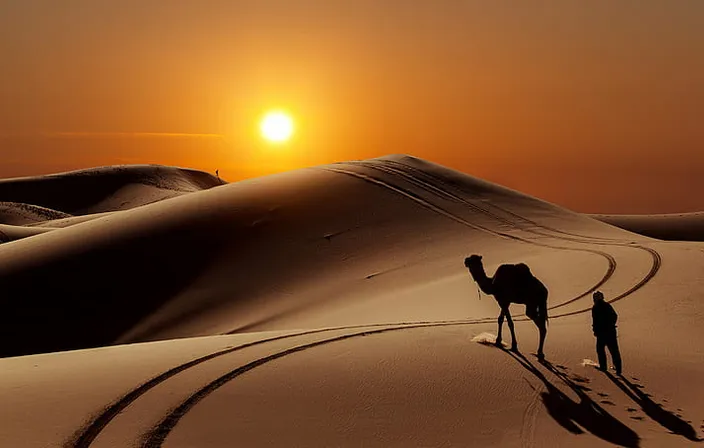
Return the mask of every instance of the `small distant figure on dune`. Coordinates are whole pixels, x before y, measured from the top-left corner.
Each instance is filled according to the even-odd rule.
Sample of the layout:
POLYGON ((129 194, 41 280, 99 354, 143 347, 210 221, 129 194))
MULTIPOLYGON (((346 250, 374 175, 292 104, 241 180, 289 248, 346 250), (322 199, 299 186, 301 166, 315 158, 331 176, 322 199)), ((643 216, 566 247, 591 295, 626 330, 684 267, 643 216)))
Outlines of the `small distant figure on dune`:
POLYGON ((216 169, 215 172, 217 178, 220 179, 219 174, 219 169, 216 169))
POLYGON ((526 305, 526 314, 538 327, 540 336, 538 352, 538 359, 544 359, 543 349, 547 331, 546 327, 548 319, 547 306, 548 290, 541 281, 532 274, 529 267, 525 263, 513 264, 503 264, 498 267, 493 277, 488 277, 484 269, 481 255, 472 255, 464 260, 464 264, 469 270, 471 276, 485 294, 493 295, 501 310, 498 320, 498 332, 495 345, 501 346, 503 321, 505 317, 512 337, 512 350, 517 352, 517 343, 514 328, 514 324, 509 309, 511 303, 522 304, 526 305))
POLYGON ((607 361, 605 349, 608 346, 617 375, 621 375, 622 369, 622 363, 618 345, 616 325, 618 316, 613 307, 609 303, 604 300, 604 294, 600 291, 594 291, 593 296, 594 304, 592 310, 592 318, 593 322, 592 326, 594 335, 596 338, 596 349, 600 366, 600 370, 607 371, 607 361))

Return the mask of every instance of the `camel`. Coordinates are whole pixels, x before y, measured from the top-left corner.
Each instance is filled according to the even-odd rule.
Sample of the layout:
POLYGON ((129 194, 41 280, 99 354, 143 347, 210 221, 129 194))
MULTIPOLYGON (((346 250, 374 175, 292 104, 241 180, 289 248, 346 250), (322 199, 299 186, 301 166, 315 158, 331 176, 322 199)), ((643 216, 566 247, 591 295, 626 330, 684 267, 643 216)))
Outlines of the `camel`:
POLYGON ((503 264, 498 267, 493 277, 487 277, 483 266, 481 255, 472 255, 465 259, 464 263, 474 280, 485 294, 494 296, 501 310, 498 320, 498 330, 496 345, 501 347, 503 321, 505 316, 512 336, 511 351, 518 351, 513 321, 509 309, 511 303, 526 304, 526 314, 535 324, 539 330, 540 338, 538 352, 538 359, 544 359, 543 347, 547 331, 547 303, 548 291, 541 281, 533 276, 528 266, 524 263, 514 264, 503 264))

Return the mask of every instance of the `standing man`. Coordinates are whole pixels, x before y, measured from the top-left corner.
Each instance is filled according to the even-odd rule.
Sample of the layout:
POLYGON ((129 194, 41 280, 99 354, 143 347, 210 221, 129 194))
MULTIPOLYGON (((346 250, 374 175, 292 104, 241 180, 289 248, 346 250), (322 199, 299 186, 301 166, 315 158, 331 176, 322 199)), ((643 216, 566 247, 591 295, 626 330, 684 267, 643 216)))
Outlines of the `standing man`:
POLYGON ((593 296, 594 304, 592 310, 593 328, 593 332, 596 338, 596 348, 601 371, 607 371, 607 362, 605 348, 608 347, 617 375, 621 375, 622 369, 622 364, 618 344, 616 326, 618 315, 610 304, 605 302, 603 293, 600 291, 594 291, 593 296))

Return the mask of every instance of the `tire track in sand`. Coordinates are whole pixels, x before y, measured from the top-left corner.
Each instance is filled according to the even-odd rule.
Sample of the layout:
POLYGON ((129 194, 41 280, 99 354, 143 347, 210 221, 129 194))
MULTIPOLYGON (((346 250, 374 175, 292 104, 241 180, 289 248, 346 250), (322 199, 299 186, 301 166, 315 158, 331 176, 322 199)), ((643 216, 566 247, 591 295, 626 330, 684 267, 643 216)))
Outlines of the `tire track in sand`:
POLYGON ((236 368, 212 381, 191 395, 179 405, 171 410, 161 421, 142 436, 140 446, 144 448, 154 448, 161 447, 168 436, 184 416, 205 398, 227 383, 243 374, 268 363, 286 356, 324 345, 349 339, 394 331, 421 328, 477 324, 481 322, 452 323, 433 323, 381 328, 382 329, 368 330, 342 335, 296 346, 262 357, 236 368))
POLYGON ((332 331, 349 330, 364 328, 387 327, 391 325, 405 326, 442 324, 443 325, 453 325, 489 323, 493 322, 495 318, 484 318, 472 320, 434 321, 401 323, 393 324, 386 323, 345 326, 309 330, 266 338, 250 342, 211 353, 176 366, 156 376, 133 389, 106 407, 80 428, 71 439, 63 445, 68 448, 88 448, 110 422, 139 398, 150 390, 174 376, 186 370, 213 359, 251 347, 269 342, 332 331))

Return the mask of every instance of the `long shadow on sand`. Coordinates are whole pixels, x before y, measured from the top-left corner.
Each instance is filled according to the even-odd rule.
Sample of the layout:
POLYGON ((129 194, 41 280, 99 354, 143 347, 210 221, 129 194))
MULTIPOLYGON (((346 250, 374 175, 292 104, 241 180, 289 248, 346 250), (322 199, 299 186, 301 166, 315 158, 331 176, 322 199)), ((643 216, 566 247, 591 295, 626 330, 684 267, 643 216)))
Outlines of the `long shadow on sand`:
POLYGON ((555 421, 573 434, 583 434, 585 430, 606 441, 623 447, 638 447, 640 442, 638 434, 610 414, 590 398, 584 391, 585 387, 577 384, 564 373, 547 361, 542 361, 541 364, 558 377, 578 395, 579 401, 574 401, 549 381, 543 373, 524 356, 520 353, 502 350, 511 356, 525 369, 532 374, 544 384, 546 391, 541 393, 541 397, 548 413, 555 421))
POLYGON ((641 390, 642 386, 634 384, 624 377, 615 377, 611 374, 607 372, 606 374, 613 383, 617 386, 630 398, 639 405, 645 414, 665 428, 674 433, 682 436, 692 441, 700 442, 704 440, 698 437, 695 429, 689 424, 674 414, 664 409, 658 404, 653 401, 646 393, 641 390))

